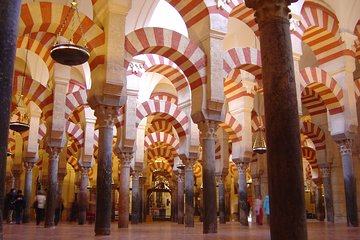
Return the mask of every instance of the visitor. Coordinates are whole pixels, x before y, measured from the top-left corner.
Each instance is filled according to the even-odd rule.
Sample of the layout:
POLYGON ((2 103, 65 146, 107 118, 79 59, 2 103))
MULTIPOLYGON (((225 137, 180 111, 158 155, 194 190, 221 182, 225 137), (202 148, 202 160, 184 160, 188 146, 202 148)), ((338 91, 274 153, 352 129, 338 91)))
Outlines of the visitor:
POLYGON ((261 198, 256 198, 255 201, 255 205, 254 203, 255 210, 256 222, 258 225, 262 225, 263 211, 262 206, 263 202, 262 202, 261 198))
POLYGON ((270 208, 269 195, 266 195, 264 201, 263 207, 265 214, 267 218, 268 223, 270 223, 270 208))
POLYGON ((16 199, 14 203, 14 207, 16 220, 16 224, 20 224, 21 223, 21 219, 23 210, 25 207, 25 202, 24 197, 21 190, 18 190, 16 197, 16 199))
POLYGON ((45 211, 46 199, 45 193, 43 190, 39 190, 37 196, 36 194, 34 205, 33 204, 36 214, 36 224, 39 225, 42 220, 43 222, 44 218, 45 211))
POLYGON ((5 198, 5 202, 4 207, 5 207, 4 212, 4 217, 6 217, 8 223, 13 223, 14 217, 14 205, 16 198, 16 192, 14 188, 12 188, 7 194, 5 198))

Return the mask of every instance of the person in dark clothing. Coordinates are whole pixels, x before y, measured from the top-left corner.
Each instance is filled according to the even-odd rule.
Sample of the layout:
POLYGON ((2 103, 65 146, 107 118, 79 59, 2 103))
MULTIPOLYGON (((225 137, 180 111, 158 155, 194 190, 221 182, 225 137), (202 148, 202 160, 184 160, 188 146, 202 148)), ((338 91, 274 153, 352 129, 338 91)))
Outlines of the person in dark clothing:
POLYGON ((14 188, 12 188, 7 194, 5 198, 5 202, 4 207, 5 207, 4 212, 4 218, 6 218, 8 223, 12 223, 14 218, 14 205, 16 198, 16 192, 14 188))
POLYGON ((20 224, 21 222, 21 218, 23 210, 25 207, 25 202, 24 197, 21 190, 18 190, 16 197, 16 199, 14 205, 16 220, 16 224, 20 224))
POLYGON ((64 208, 63 201, 61 194, 58 193, 56 201, 55 215, 55 219, 54 220, 56 226, 59 222, 61 218, 62 212, 64 208))

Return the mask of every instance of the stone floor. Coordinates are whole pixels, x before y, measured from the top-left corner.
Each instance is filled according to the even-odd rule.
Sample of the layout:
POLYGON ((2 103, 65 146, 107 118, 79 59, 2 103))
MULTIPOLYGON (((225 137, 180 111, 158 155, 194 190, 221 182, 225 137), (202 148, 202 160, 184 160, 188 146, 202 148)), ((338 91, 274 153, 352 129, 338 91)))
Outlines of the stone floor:
MULTIPOLYGON (((56 228, 50 229, 35 225, 35 223, 25 224, 20 225, 4 223, 4 240, 50 240, 81 240, 94 239, 98 240, 123 239, 145 240, 156 239, 160 240, 177 239, 182 239, 191 240, 195 239, 212 240, 236 240, 270 240, 269 227, 265 225, 261 226, 253 225, 246 227, 240 226, 238 222, 232 222, 225 225, 218 225, 218 234, 202 234, 202 223, 195 223, 195 228, 185 228, 184 226, 169 222, 150 222, 136 225, 129 225, 129 229, 118 229, 116 223, 112 223, 111 236, 94 236, 94 224, 88 224, 80 226, 74 223, 60 223, 56 228)), ((350 228, 343 224, 328 224, 321 222, 308 221, 308 240, 360 240, 360 228, 350 228)))

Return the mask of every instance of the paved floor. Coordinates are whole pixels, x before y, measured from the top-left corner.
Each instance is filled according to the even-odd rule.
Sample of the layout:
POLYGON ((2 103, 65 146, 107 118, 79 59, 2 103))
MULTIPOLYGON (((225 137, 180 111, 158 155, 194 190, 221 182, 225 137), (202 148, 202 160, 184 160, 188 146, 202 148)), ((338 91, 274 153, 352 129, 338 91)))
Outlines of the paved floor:
MULTIPOLYGON (((225 225, 218 225, 218 234, 202 234, 202 223, 195 223, 195 228, 185 228, 184 226, 169 222, 151 222, 149 223, 143 223, 136 225, 129 225, 129 229, 118 229, 116 223, 112 223, 111 236, 94 236, 94 224, 88 224, 80 226, 74 223, 60 223, 56 228, 50 229, 35 225, 35 223, 25 224, 20 225, 12 224, 11 225, 4 223, 4 240, 83 240, 92 239, 101 240, 120 239, 149 240, 155 239, 159 240, 178 239, 182 239, 191 240, 195 239, 212 240, 240 240, 270 240, 269 227, 265 225, 261 226, 253 225, 249 227, 243 227, 237 222, 228 223, 225 225)), ((360 240, 360 228, 352 228, 342 224, 328 224, 321 222, 308 222, 308 240, 360 240)))

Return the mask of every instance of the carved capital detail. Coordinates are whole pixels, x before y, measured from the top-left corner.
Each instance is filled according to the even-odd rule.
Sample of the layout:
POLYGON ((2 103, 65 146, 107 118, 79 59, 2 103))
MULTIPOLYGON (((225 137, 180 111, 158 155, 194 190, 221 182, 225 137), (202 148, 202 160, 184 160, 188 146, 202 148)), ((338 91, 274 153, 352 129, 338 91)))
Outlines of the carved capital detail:
POLYGON ((222 185, 224 182, 224 176, 222 175, 216 175, 216 180, 218 184, 218 185, 222 185))
POLYGON ((50 159, 48 160, 53 161, 57 161, 59 160, 59 156, 62 149, 63 148, 57 147, 52 147, 48 146, 47 148, 47 152, 48 152, 50 159))
POLYGON ((90 167, 86 167, 82 166, 81 169, 81 176, 88 176, 89 173, 91 168, 90 167))
POLYGON ((132 180, 135 181, 139 181, 140 176, 141 172, 142 171, 135 170, 133 171, 132 172, 132 180))
POLYGON ((255 186, 259 186, 261 182, 260 181, 260 177, 259 176, 257 177, 252 177, 252 182, 254 185, 255 186))
POLYGON ((193 158, 185 158, 187 159, 182 159, 182 161, 185 165, 185 170, 188 171, 193 171, 194 164, 196 163, 197 159, 193 158))
POLYGON ((119 157, 121 161, 121 167, 130 167, 133 157, 133 152, 120 152, 119 155, 119 157))
POLYGON ((293 2, 295 2, 298 0, 275 0, 277 1, 271 0, 245 0, 245 2, 246 6, 255 10, 255 14, 256 22, 260 24, 269 21, 276 19, 282 19, 288 21, 289 17, 290 10, 288 6, 293 2))
POLYGON ((144 69, 144 65, 142 63, 134 62, 130 62, 129 65, 129 67, 131 71, 133 74, 137 74, 143 70, 144 69))
POLYGON ((341 155, 350 155, 352 152, 352 140, 350 139, 346 139, 338 141, 337 140, 337 144, 339 148, 339 150, 341 155))
POLYGON ((236 162, 236 165, 238 169, 239 174, 246 174, 247 165, 248 165, 247 163, 243 162, 236 162))
POLYGON ((320 172, 322 176, 322 178, 329 178, 331 174, 331 167, 329 166, 319 166, 320 172))
POLYGON ((99 127, 108 128, 112 128, 114 125, 115 118, 119 115, 119 107, 115 106, 99 105, 95 108, 95 112, 94 113, 97 118, 97 122, 99 126, 99 127))
POLYGON ((24 163, 24 167, 25 167, 27 173, 31 172, 35 164, 34 162, 25 161, 24 163))
POLYGON ((230 3, 232 1, 228 0, 215 0, 217 8, 220 9, 224 9, 226 5, 230 3))
POLYGON ((216 137, 216 133, 218 126, 218 122, 211 120, 205 120, 199 123, 198 122, 198 127, 200 131, 200 138, 203 139, 215 139, 216 137))
POLYGON ((179 171, 177 175, 176 174, 177 180, 178 183, 183 183, 185 180, 184 176, 184 172, 183 171, 179 171))

